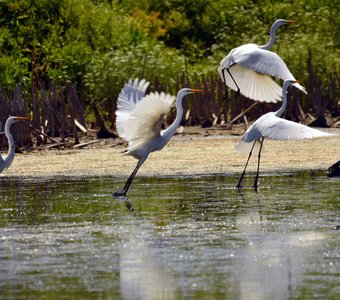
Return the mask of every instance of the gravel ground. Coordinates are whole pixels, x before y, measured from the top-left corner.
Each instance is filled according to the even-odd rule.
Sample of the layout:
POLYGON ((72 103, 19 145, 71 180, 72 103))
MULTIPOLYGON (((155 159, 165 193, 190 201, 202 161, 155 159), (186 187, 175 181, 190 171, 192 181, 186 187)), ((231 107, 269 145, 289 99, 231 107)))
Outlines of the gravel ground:
MULTIPOLYGON (((241 136, 231 134, 231 130, 220 130, 192 128, 184 128, 182 133, 175 135, 168 145, 161 151, 152 153, 139 171, 138 176, 169 176, 207 174, 238 174, 242 171, 248 155, 235 152, 234 147, 241 136)), ((15 159, 11 167, 0 175, 4 177, 14 177, 31 176, 35 177, 48 176, 104 176, 108 175, 121 176, 128 176, 134 168, 137 162, 133 157, 123 155, 126 145, 113 140, 104 140, 99 143, 80 149, 48 150, 34 151, 16 155, 15 159)), ((328 129, 327 131, 338 134, 333 137, 299 141, 273 141, 267 139, 264 143, 261 161, 261 172, 292 172, 306 170, 326 170, 332 164, 340 159, 340 129, 328 129)), ((249 171, 256 170, 256 156, 250 162, 249 171)))

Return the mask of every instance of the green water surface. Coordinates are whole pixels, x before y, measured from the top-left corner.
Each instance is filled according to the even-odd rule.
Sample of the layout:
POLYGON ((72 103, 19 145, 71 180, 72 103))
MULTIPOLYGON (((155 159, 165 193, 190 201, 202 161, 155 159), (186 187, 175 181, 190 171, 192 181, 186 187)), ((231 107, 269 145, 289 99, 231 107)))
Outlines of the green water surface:
POLYGON ((241 193, 234 188, 238 178, 231 176, 196 176, 176 178, 154 178, 136 177, 126 200, 112 198, 111 193, 123 185, 125 178, 79 178, 71 180, 66 178, 20 179, 0 177, 0 299, 7 299, 340 299, 340 178, 326 178, 323 172, 300 173, 262 176, 260 181, 261 189, 256 193, 252 188, 244 188, 241 193))

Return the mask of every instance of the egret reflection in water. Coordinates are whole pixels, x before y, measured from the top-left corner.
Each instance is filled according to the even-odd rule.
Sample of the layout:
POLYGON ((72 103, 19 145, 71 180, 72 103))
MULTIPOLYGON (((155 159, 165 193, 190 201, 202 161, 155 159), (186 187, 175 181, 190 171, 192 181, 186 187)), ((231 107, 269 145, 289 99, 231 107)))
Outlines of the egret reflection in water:
POLYGON ((49 298, 52 293, 56 297, 81 298, 150 299, 154 295, 159 299, 226 299, 248 299, 250 294, 252 299, 287 298, 309 299, 313 296, 325 299, 336 299, 339 293, 340 255, 338 249, 339 233, 336 226, 340 224, 339 209, 339 185, 336 178, 331 178, 319 173, 301 173, 275 177, 264 173, 262 188, 256 193, 251 189, 243 189, 243 199, 234 185, 236 176, 213 176, 189 178, 138 178, 127 202, 111 196, 112 182, 121 183, 124 179, 111 178, 81 178, 77 180, 58 179, 37 181, 30 179, 25 181, 2 177, 0 183, 0 286, 2 299, 49 298))
POLYGON ((231 279, 235 285, 236 293, 239 299, 249 299, 250 294, 252 299, 290 299, 294 296, 294 292, 301 282, 308 263, 308 256, 313 256, 313 252, 318 249, 322 249, 323 243, 329 238, 327 234, 312 231, 294 232, 280 232, 279 228, 277 232, 272 232, 267 229, 271 222, 261 213, 261 207, 259 202, 258 210, 251 207, 238 216, 236 223, 240 235, 244 238, 245 242, 244 246, 237 255, 240 259, 235 259, 231 279))
POLYGON ((124 236, 122 236, 122 244, 119 250, 120 278, 120 287, 123 299, 177 299, 176 294, 176 287, 174 278, 172 278, 171 273, 166 271, 167 267, 170 263, 166 261, 166 255, 160 255, 154 248, 155 246, 152 237, 155 235, 153 225, 140 218, 133 208, 129 200, 125 198, 125 205, 131 214, 128 229, 124 231, 124 236))

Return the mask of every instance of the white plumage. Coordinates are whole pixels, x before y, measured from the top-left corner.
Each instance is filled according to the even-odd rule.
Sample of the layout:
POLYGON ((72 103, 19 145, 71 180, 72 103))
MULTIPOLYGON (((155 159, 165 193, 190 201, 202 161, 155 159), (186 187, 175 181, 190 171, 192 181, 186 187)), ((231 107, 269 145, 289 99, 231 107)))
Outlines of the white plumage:
POLYGON ((133 82, 130 78, 129 82, 124 87, 119 95, 116 114, 116 126, 119 136, 121 137, 129 143, 127 154, 131 155, 138 159, 145 155, 146 150, 149 152, 157 149, 148 149, 153 146, 152 140, 157 139, 161 140, 161 125, 174 103, 176 98, 169 94, 155 92, 144 96, 149 83, 144 80, 139 81, 136 78, 133 82))
MULTIPOLYGON (((241 140, 236 146, 237 151, 245 153, 249 153, 252 146, 251 142, 256 141, 260 142, 260 139, 265 137, 274 140, 295 140, 310 139, 314 138, 331 136, 332 134, 327 133, 307 126, 302 124, 280 118, 276 116, 274 112, 270 112, 262 116, 253 123, 247 130, 243 136, 241 140)), ((258 144, 255 149, 255 154, 258 150, 258 144)))
MULTIPOLYGON (((263 46, 259 46, 255 44, 248 44, 240 46, 230 51, 228 55, 221 60, 218 70, 221 77, 225 84, 235 91, 239 90, 240 93, 251 99, 263 102, 275 102, 280 101, 282 97, 281 88, 271 77, 275 77, 284 81, 289 80, 295 81, 295 79, 282 59, 274 52, 268 51, 271 47, 275 40, 275 33, 278 27, 284 24, 290 23, 293 21, 278 19, 272 26, 270 32, 270 40, 268 44, 263 46)), ((292 85, 306 93, 306 89, 297 82, 292 85)))
MULTIPOLYGON (((11 134, 10 130, 12 125, 17 122, 21 120, 29 120, 29 118, 27 117, 23 117, 11 116, 6 120, 5 127, 5 134, 8 140, 8 152, 6 156, 2 157, 0 153, 0 173, 7 169, 12 163, 14 159, 15 153, 15 148, 13 136, 11 134)), ((0 128, 2 127, 1 125, 0 128)))
MULTIPOLYGON (((298 123, 280 118, 286 108, 287 102, 287 90, 290 85, 296 83, 296 81, 286 80, 283 85, 282 90, 283 101, 282 105, 278 111, 265 114, 258 119, 248 128, 238 144, 235 146, 237 151, 250 153, 245 167, 238 184, 239 188, 243 178, 247 165, 252 154, 255 150, 260 160, 260 155, 264 139, 265 138, 269 138, 275 140, 297 140, 331 136, 333 135, 298 123)), ((257 182, 259 170, 259 160, 258 163, 258 168, 254 186, 257 187, 257 182)))
POLYGON ((118 96, 116 116, 116 126, 119 136, 128 142, 128 148, 126 154, 137 158, 138 162, 136 167, 128 179, 123 190, 114 193, 114 196, 125 196, 138 170, 147 158, 150 153, 162 149, 168 142, 174 134, 180 124, 183 114, 182 100, 185 95, 192 93, 203 92, 202 90, 198 90, 186 88, 181 89, 178 93, 176 98, 168 94, 155 92, 145 95, 146 90, 150 83, 144 79, 140 80, 130 80, 125 85, 118 96), (175 98, 177 111, 175 121, 166 129, 161 131, 161 126, 166 116, 175 102, 175 98))

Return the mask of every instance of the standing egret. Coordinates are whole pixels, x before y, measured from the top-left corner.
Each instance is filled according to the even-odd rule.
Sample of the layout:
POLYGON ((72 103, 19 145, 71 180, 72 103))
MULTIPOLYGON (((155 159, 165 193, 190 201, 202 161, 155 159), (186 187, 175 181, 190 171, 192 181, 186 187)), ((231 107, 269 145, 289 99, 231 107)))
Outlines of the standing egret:
MULTIPOLYGON (((233 49, 225 58, 221 60, 218 70, 222 79, 227 86, 236 91, 251 99, 262 102, 274 102, 281 101, 282 96, 281 92, 281 88, 271 77, 271 76, 284 80, 296 80, 282 59, 276 53, 269 51, 275 40, 275 32, 281 25, 293 23, 295 21, 279 19, 272 26, 270 30, 270 40, 267 45, 260 46, 253 44, 246 44, 233 49)), ((307 94, 306 90, 297 82, 292 85, 307 94)))
POLYGON ((275 140, 295 140, 308 139, 320 137, 332 136, 332 134, 327 133, 314 129, 302 124, 280 118, 286 108, 287 102, 287 90, 289 86, 299 82, 297 81, 287 80, 283 82, 282 93, 283 102, 279 110, 275 112, 270 112, 262 116, 253 123, 247 130, 241 139, 241 140, 236 146, 236 150, 243 152, 249 151, 250 145, 249 143, 254 142, 250 150, 247 162, 238 183, 237 187, 240 188, 248 163, 256 143, 260 143, 258 151, 258 159, 257 172, 254 183, 254 188, 258 188, 258 184, 260 161, 260 155, 265 137, 275 140))
POLYGON ((15 148, 14 141, 13 137, 10 132, 11 125, 21 120, 29 120, 29 117, 23 117, 11 116, 6 120, 5 127, 5 134, 8 140, 8 152, 7 156, 2 157, 0 154, 0 173, 7 169, 12 163, 14 159, 15 153, 15 148))
POLYGON ((125 196, 138 170, 145 161, 151 152, 161 150, 169 141, 180 124, 183 114, 182 100, 185 95, 192 93, 204 92, 202 90, 183 88, 177 93, 176 104, 177 113, 174 121, 166 130, 161 130, 162 123, 173 105, 175 101, 175 97, 168 94, 155 92, 145 95, 145 92, 149 84, 145 79, 139 80, 131 80, 131 78, 121 91, 118 98, 116 116, 116 126, 119 136, 128 142, 128 148, 125 154, 130 155, 138 159, 137 165, 127 180, 123 189, 114 193, 114 196, 125 196))

